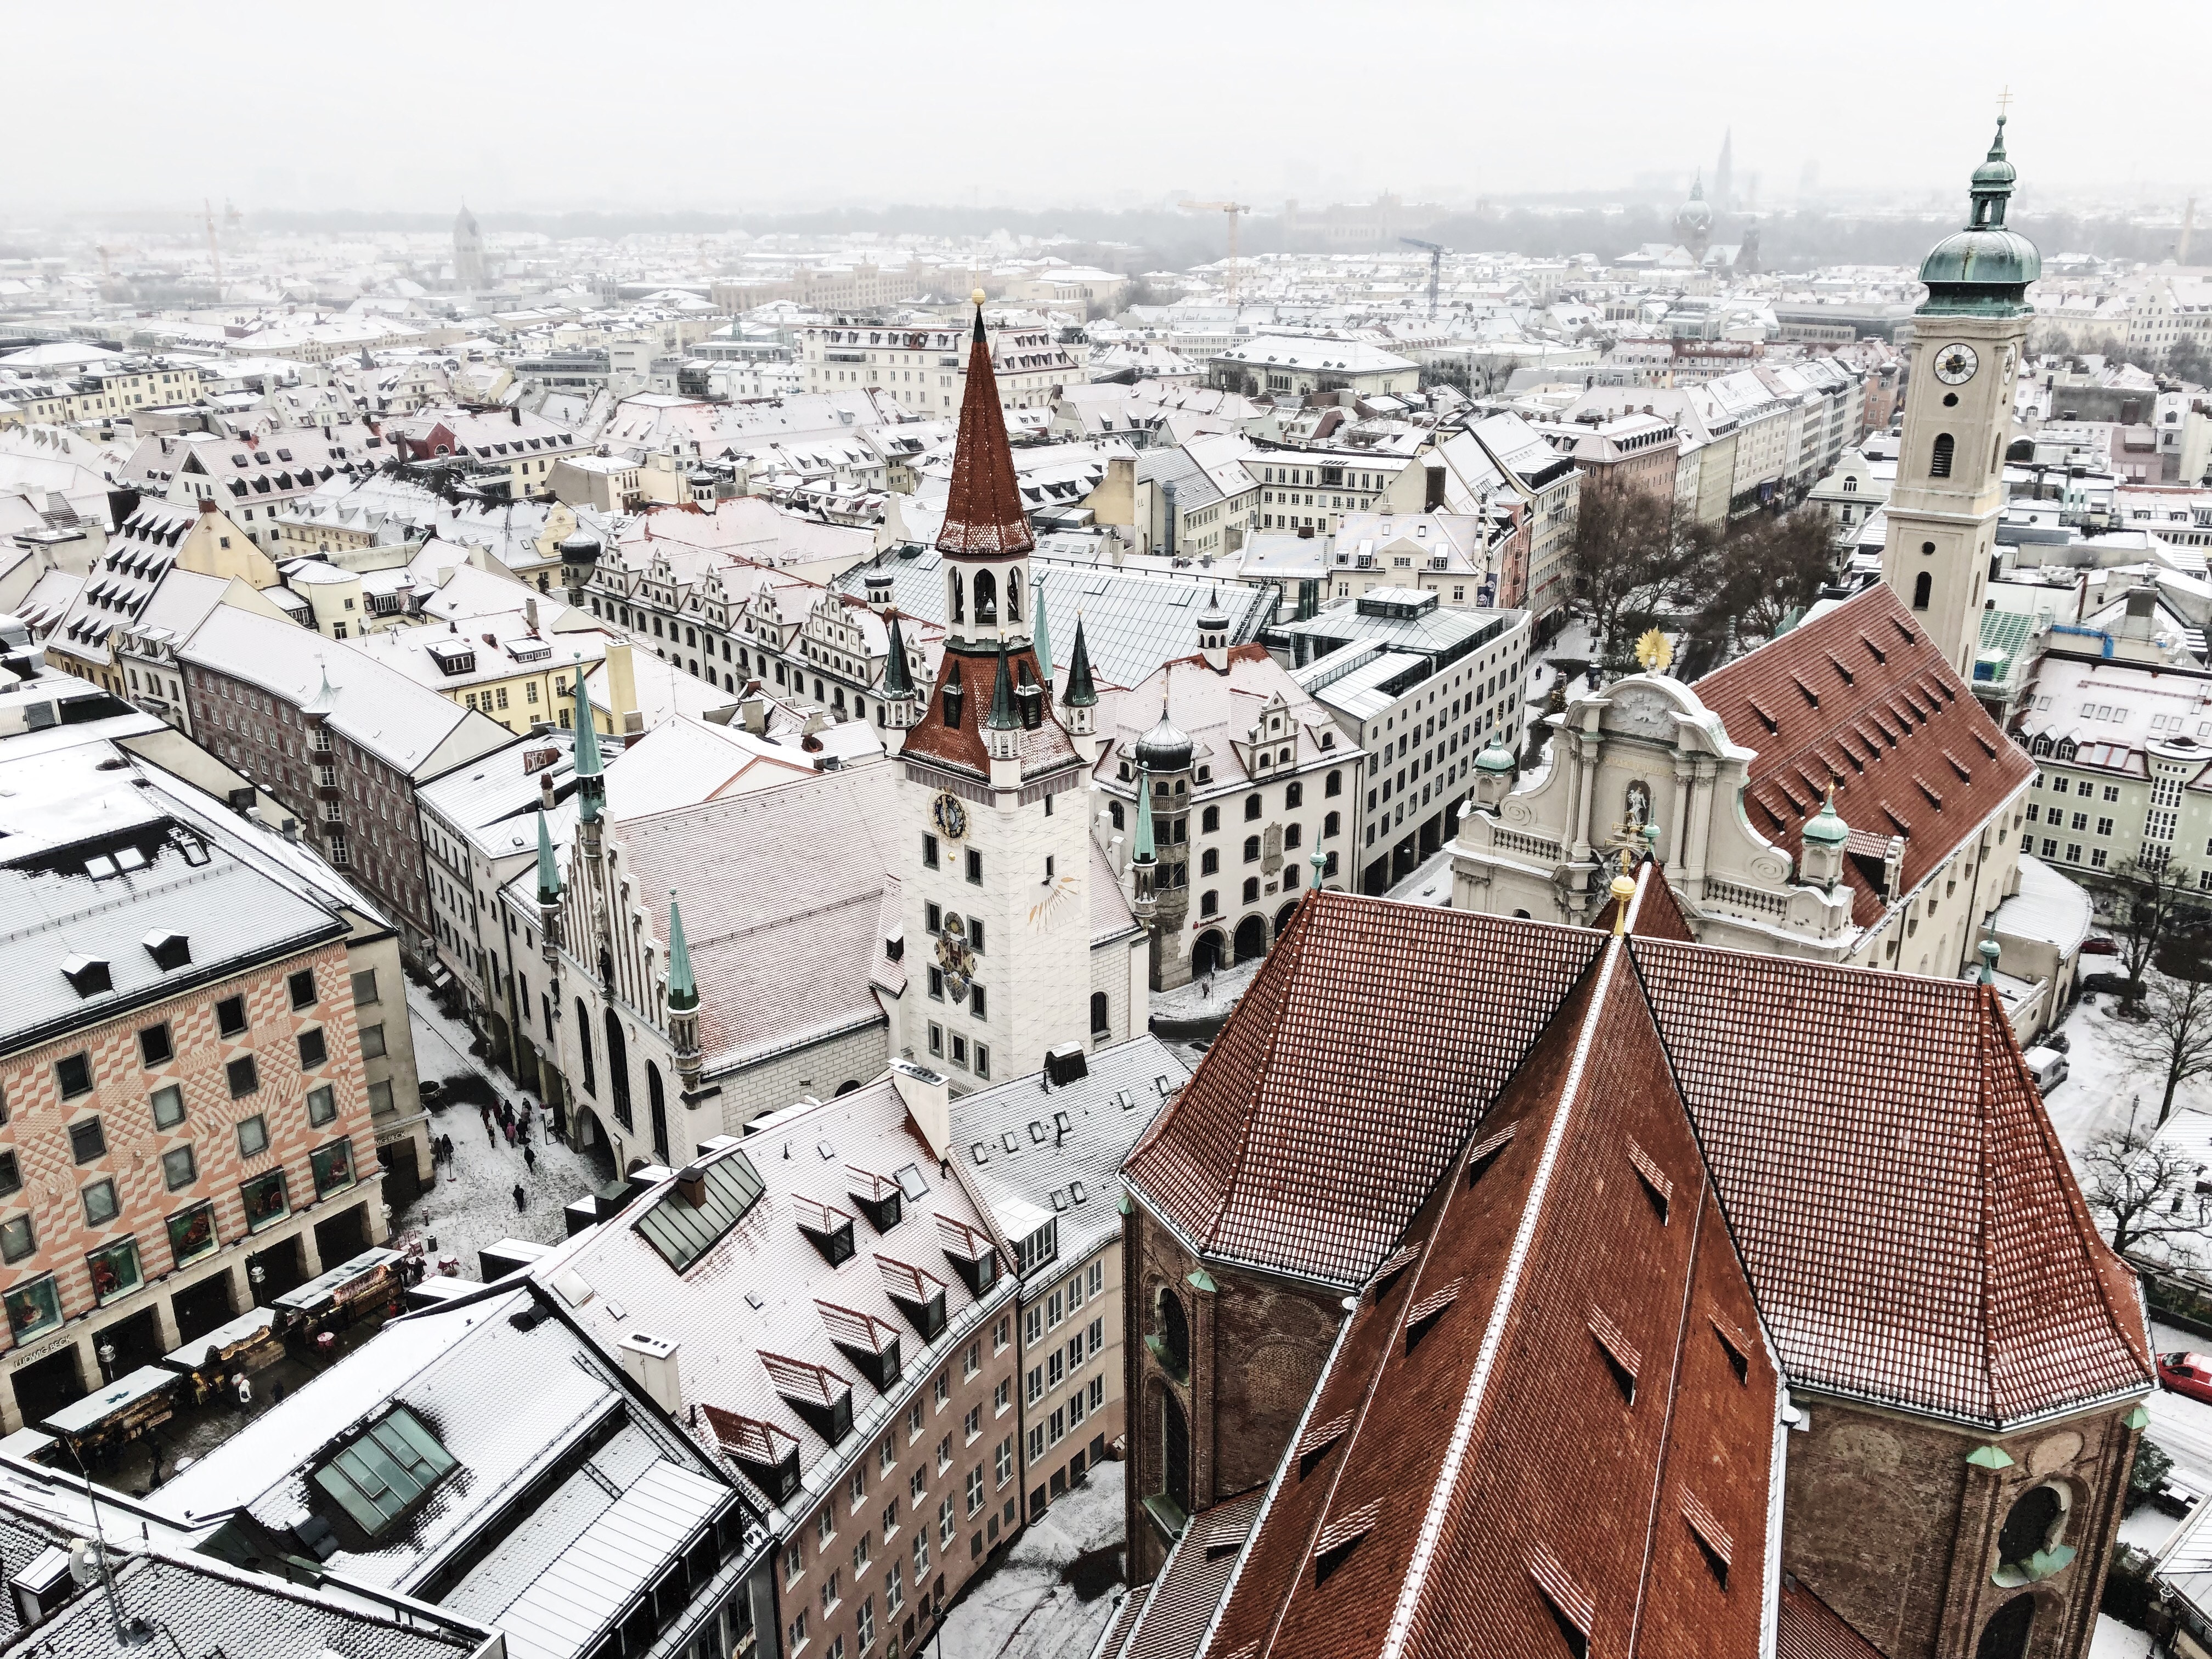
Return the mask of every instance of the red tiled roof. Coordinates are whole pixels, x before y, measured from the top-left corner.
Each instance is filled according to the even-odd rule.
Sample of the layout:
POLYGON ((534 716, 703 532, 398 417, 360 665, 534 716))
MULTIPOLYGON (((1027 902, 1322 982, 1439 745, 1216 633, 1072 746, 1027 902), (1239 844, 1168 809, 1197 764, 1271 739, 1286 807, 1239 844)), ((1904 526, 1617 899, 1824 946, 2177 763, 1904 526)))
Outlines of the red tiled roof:
POLYGON ((2151 1364, 2131 1281, 2094 1227, 1993 991, 1969 981, 1919 978, 1639 938, 1631 951, 1772 1335, 1792 1382, 1995 1428, 2148 1387, 2151 1364))
MULTIPOLYGON (((1832 779, 1838 811, 1856 831, 1905 836, 1903 885, 1914 886, 1981 826, 1982 821, 2033 775, 2033 762, 2002 733, 1893 589, 1881 584, 1696 682, 1692 689, 1735 743, 1759 751, 1748 775, 1745 809, 1756 832, 1795 856, 1805 819, 1818 810, 1832 779)), ((1845 859, 1845 879, 1854 891, 1853 921, 1864 927, 1880 920, 1885 907, 1875 880, 1857 858, 1845 859)))
POLYGON ((1465 1151, 1416 1219, 1421 1262, 1361 1304, 1316 1392, 1309 1422, 1349 1415, 1348 1431, 1279 1474, 1211 1646, 1215 1652, 1343 1659, 1461 1650, 1513 1655, 1559 1651, 1552 1606, 1590 1632, 1594 1651, 1645 1651, 1750 1656, 1758 1650, 1773 1421, 1781 1384, 1759 1344, 1741 1382, 1708 1321, 1750 1322, 1753 1305, 1648 1010, 1620 944, 1607 939, 1607 963, 1589 970, 1487 1118, 1516 1133, 1472 1181, 1465 1151), (1667 1174, 1673 1200, 1663 1218, 1631 1171, 1630 1146, 1667 1174), (1692 1534, 1690 1514, 1727 1543, 1732 1588, 1723 1590, 1692 1534), (1625 1353, 1638 1376, 1633 1401, 1616 1384, 1612 1366, 1625 1353), (1310 1562, 1351 1544, 1325 1578, 1310 1562), (1419 1319, 1445 1289, 1455 1290, 1412 1342, 1419 1319))
MULTIPOLYGON (((926 712, 904 738, 901 754, 934 762, 983 778, 988 776, 989 756, 984 732, 996 681, 998 659, 995 650, 947 648, 926 712), (945 723, 945 693, 957 677, 962 690, 957 724, 945 723)), ((1019 732, 1018 752, 1024 779, 1066 765, 1079 764, 1079 757, 1052 707, 1046 707, 1038 728, 1019 732)), ((1008 667, 1016 685, 1040 679, 1034 650, 1026 645, 1009 651, 1008 667)))
POLYGON ((1887 1659, 1886 1656, 1848 1625, 1831 1607, 1794 1578, 1785 1574, 1779 1601, 1776 1659, 1887 1659))
POLYGON ((988 343, 984 336, 979 312, 970 349, 945 514, 935 546, 948 556, 997 556, 1029 552, 1035 545, 1012 459, 988 343))
POLYGON ((1125 1636, 1122 1650, 1128 1659, 1191 1659, 1199 1650, 1260 1507, 1261 1493, 1255 1492, 1215 1505, 1193 1518, 1145 1600, 1133 1628, 1125 1636))
POLYGON ((1415 907, 1337 892, 1310 893, 1195 1075, 1130 1153, 1125 1171, 1157 1211, 1212 1255, 1353 1285, 1387 1253, 1475 1117, 1504 1084, 1603 941, 1590 931, 1415 907))

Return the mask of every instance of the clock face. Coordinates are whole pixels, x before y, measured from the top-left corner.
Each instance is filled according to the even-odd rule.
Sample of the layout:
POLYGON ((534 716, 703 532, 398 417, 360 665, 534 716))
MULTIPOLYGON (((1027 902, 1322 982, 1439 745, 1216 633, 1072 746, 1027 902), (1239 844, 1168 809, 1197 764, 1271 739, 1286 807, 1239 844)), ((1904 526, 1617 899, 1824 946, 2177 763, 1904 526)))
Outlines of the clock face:
POLYGON ((1964 384, 1973 377, 1978 366, 1978 354, 1969 344, 1955 342, 1939 348, 1934 360, 1935 374, 1944 384, 1954 386, 1964 384))
POLYGON ((958 798, 949 793, 940 793, 933 802, 933 819, 940 831, 949 838, 957 840, 963 836, 967 825, 967 817, 964 807, 958 798))

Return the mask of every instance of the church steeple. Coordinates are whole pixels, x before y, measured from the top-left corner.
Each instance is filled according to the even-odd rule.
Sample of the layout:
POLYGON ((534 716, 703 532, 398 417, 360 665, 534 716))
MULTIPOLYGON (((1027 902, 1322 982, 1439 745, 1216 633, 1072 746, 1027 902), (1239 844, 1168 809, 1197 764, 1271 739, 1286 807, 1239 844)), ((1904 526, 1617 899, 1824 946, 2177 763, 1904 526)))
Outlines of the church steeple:
POLYGON ((700 1079, 702 1060, 697 1040, 698 992, 675 889, 670 890, 669 932, 666 968, 666 1002, 669 1033, 678 1070, 686 1091, 696 1089, 700 1079))
POLYGON ((571 655, 574 702, 574 771, 583 847, 586 855, 595 861, 601 856, 605 796, 604 772, 583 664, 580 656, 571 655))
POLYGON ((542 807, 537 813, 537 833, 536 884, 542 958, 557 971, 560 913, 563 890, 546 815, 542 807))

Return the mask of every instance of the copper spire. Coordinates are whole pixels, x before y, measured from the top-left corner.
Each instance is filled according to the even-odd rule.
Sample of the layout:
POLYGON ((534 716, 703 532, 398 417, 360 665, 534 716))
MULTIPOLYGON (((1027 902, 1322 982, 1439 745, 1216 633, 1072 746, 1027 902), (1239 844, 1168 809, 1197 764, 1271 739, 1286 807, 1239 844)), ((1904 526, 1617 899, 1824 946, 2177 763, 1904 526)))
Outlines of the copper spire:
POLYGON ((982 291, 975 291, 975 316, 945 516, 935 547, 949 557, 993 557, 1028 553, 1035 547, 1034 537, 1022 504, 981 316, 982 291))

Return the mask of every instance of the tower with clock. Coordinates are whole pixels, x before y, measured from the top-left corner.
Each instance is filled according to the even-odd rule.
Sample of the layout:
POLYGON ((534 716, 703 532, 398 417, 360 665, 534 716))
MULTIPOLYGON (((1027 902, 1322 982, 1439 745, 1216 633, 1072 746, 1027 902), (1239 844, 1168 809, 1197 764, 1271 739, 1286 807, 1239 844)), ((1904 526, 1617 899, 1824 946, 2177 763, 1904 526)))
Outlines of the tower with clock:
POLYGON ((1090 849, 1085 811, 1090 769, 1054 707, 1054 691, 1036 650, 1029 567, 1035 544, 1014 472, 982 322, 980 289, 945 517, 937 544, 945 586, 946 648, 927 706, 914 718, 897 757, 905 832, 910 839, 902 893, 907 988, 900 1000, 895 1052, 943 1072, 957 1092, 1040 1069, 1048 1048, 1084 1039, 1091 1029, 1090 849))
POLYGON ((1928 295, 1917 311, 1897 479, 1887 505, 1882 578, 1917 616, 1961 676, 1970 681, 1996 551, 1996 529, 2004 501, 2002 468, 2011 431, 2014 392, 2032 316, 2026 289, 2039 276, 2039 256, 2033 243, 2004 222, 2016 174, 2005 153, 2002 115, 1995 141, 1971 180, 1971 222, 1932 249, 1920 269, 1928 295))

